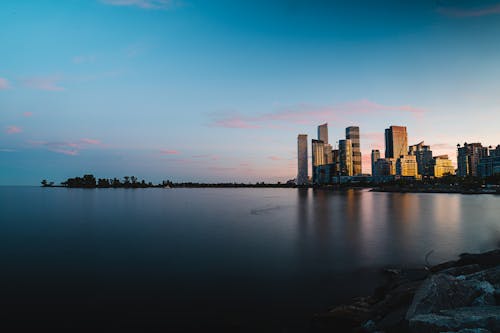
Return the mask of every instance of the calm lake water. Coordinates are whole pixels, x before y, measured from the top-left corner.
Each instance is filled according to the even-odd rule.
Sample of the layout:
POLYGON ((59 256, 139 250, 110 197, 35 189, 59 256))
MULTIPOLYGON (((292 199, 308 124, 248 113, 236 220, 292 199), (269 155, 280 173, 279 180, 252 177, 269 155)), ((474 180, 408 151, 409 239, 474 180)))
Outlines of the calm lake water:
POLYGON ((136 328, 145 326, 182 329, 231 329, 238 331, 270 330, 275 331, 307 331, 312 314, 348 300, 352 296, 370 294, 379 281, 378 268, 389 265, 422 265, 427 251, 435 250, 428 260, 433 263, 456 258, 459 253, 483 251, 499 246, 500 237, 500 196, 489 195, 373 193, 366 190, 340 192, 319 190, 275 189, 80 189, 21 187, 0 187, 0 258, 1 268, 0 304, 9 309, 0 314, 1 323, 66 327, 136 328))

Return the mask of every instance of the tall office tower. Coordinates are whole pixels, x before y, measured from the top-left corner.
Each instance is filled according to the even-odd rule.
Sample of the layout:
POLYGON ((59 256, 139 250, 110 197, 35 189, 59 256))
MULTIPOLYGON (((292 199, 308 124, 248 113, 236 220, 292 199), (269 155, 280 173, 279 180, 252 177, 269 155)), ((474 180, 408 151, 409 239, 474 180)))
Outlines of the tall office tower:
POLYGON ((312 178, 314 184, 318 184, 318 174, 317 167, 325 164, 325 160, 324 143, 323 141, 319 140, 312 139, 312 178))
POLYGON ((318 140, 324 141, 323 142, 324 144, 328 144, 328 125, 326 122, 325 124, 319 125, 318 128, 318 140))
POLYGON ((424 141, 419 143, 411 146, 409 148, 408 154, 416 156, 417 163, 418 167, 418 174, 425 176, 432 176, 434 173, 434 163, 432 153, 429 145, 424 145, 424 141))
POLYGON ((297 139, 298 159, 298 169, 296 183, 298 185, 306 185, 308 182, 308 143, 306 134, 299 134, 297 139))
POLYGON ((325 160, 325 164, 331 164, 333 163, 332 146, 329 144, 325 144, 324 146, 325 160))
POLYGON ((441 155, 433 157, 433 159, 434 177, 438 178, 442 177, 446 175, 451 175, 455 174, 455 171, 452 162, 448 157, 448 155, 441 155))
POLYGON ((385 146, 386 144, 385 153, 385 158, 398 158, 401 156, 407 155, 408 150, 408 146, 407 131, 405 126, 389 126, 391 127, 385 130, 385 146))
POLYGON ((362 158, 360 148, 360 135, 358 126, 351 126, 346 128, 346 139, 350 139, 352 143, 353 167, 353 175, 358 175, 362 173, 362 158))
POLYGON ((479 160, 484 157, 488 156, 488 147, 482 147, 481 143, 473 143, 469 144, 465 143, 463 147, 457 145, 458 149, 457 161, 458 169, 458 176, 464 177, 467 176, 479 176, 478 172, 478 168, 479 160))
POLYGON ((339 154, 340 174, 344 176, 352 176, 353 174, 352 148, 352 142, 349 138, 344 140, 339 140, 339 154))
POLYGON ((375 165, 377 160, 380 159, 380 151, 377 149, 373 149, 371 153, 371 170, 372 176, 377 176, 376 172, 376 168, 375 165))
POLYGON ((401 176, 414 177, 419 177, 416 156, 410 155, 405 155, 400 157, 399 157, 396 162, 396 174, 401 176))

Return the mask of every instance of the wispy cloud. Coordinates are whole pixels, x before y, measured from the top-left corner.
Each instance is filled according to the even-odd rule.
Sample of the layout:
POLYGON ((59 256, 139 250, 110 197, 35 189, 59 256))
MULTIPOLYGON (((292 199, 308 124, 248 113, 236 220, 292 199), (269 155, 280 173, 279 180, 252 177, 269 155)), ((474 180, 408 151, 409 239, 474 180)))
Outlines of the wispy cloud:
POLYGON ((20 127, 16 126, 11 125, 13 126, 8 126, 5 131, 6 133, 10 135, 13 134, 21 133, 22 131, 23 130, 20 127))
POLYGON ((268 159, 275 161, 279 161, 283 160, 283 158, 276 156, 269 156, 268 159))
POLYGON ((447 16, 456 17, 460 18, 461 17, 477 17, 500 14, 500 4, 495 4, 487 7, 475 8, 468 8, 446 7, 440 7, 436 10, 440 13, 447 16))
POLYGON ((62 91, 66 89, 58 84, 63 79, 58 75, 54 76, 36 77, 27 78, 22 80, 25 86, 33 89, 49 91, 62 91))
POLYGON ((16 152, 16 151, 15 149, 1 148, 0 147, 0 152, 4 152, 8 153, 12 152, 16 152))
POLYGON ((91 145, 102 145, 101 141, 93 139, 84 138, 77 141, 57 141, 53 142, 45 141, 28 141, 28 144, 34 147, 42 147, 52 152, 60 153, 66 155, 75 156, 79 154, 81 150, 86 149, 91 145))
POLYGON ((23 115, 25 117, 32 117, 33 115, 33 113, 31 112, 24 112, 23 115))
POLYGON ((161 149, 160 152, 161 154, 166 155, 176 155, 180 153, 179 151, 170 149, 161 149))
POLYGON ((328 106, 316 106, 308 104, 300 104, 293 106, 278 109, 273 112, 257 115, 243 115, 235 112, 212 115, 212 119, 211 126, 231 128, 256 129, 264 127, 273 128, 278 124, 288 123, 295 124, 308 124, 320 121, 334 121, 352 114, 366 114, 380 112, 399 112, 408 113, 418 117, 425 113, 425 109, 416 107, 409 105, 386 105, 370 101, 366 99, 356 101, 328 106))
POLYGON ((9 82, 8 80, 4 78, 0 78, 0 90, 8 89, 10 87, 9 82))
POLYGON ((110 5, 119 6, 133 6, 145 9, 154 9, 165 10, 170 9, 178 4, 178 2, 173 0, 101 0, 102 3, 110 5))

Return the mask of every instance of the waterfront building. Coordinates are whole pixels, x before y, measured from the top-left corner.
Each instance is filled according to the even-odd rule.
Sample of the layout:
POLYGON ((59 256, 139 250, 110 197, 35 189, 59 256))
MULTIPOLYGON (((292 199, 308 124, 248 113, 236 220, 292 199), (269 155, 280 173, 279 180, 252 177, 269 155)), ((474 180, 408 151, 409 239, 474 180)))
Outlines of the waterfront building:
POLYGON ((406 156, 401 156, 397 159, 396 164, 396 175, 404 177, 413 177, 417 178, 419 177, 416 156, 412 155, 404 155, 406 156))
POLYGON ((483 147, 481 143, 464 143, 464 146, 457 145, 458 150, 457 159, 458 171, 457 175, 462 177, 471 176, 475 177, 479 176, 478 171, 478 166, 480 159, 488 156, 488 147, 483 147))
POLYGON ((318 166, 325 165, 325 160, 324 143, 322 140, 318 140, 312 139, 312 173, 313 171, 312 180, 314 184, 318 184, 318 166))
POLYGON ((379 158, 375 163, 375 175, 378 177, 395 175, 396 173, 396 159, 390 158, 379 158))
POLYGON ((453 175, 455 174, 455 170, 451 160, 448 157, 448 155, 441 155, 433 157, 433 173, 434 177, 438 178, 442 177, 446 175, 453 175))
POLYGON ((299 134, 297 139, 298 167, 296 182, 297 185, 306 185, 308 182, 308 139, 306 134, 299 134))
POLYGON ((371 153, 371 170, 372 176, 376 176, 376 169, 375 165, 377 160, 380 159, 380 151, 377 149, 373 149, 371 153))
POLYGON ((346 139, 351 140, 352 144, 352 157, 353 171, 353 175, 358 175, 362 174, 362 158, 360 148, 360 135, 358 126, 351 126, 346 128, 346 139))
POLYGON ((407 130, 405 126, 389 126, 391 127, 385 130, 385 158, 398 158, 401 156, 407 155, 408 145, 407 130))
POLYGON ((424 141, 414 145, 412 145, 409 148, 408 155, 412 155, 416 157, 417 164, 418 170, 418 174, 425 176, 432 176, 434 173, 434 163, 433 159, 432 152, 429 145, 424 145, 424 141))
POLYGON ((352 176, 353 174, 352 148, 352 142, 349 138, 344 140, 339 140, 339 158, 340 174, 344 176, 352 176))
POLYGON ((318 140, 321 140, 324 144, 328 144, 328 124, 326 123, 323 124, 318 126, 318 140))
POLYGON ((496 175, 500 175, 500 145, 497 145, 495 149, 491 148, 489 150, 489 156, 481 158, 478 165, 478 176, 483 178, 492 176, 496 175))

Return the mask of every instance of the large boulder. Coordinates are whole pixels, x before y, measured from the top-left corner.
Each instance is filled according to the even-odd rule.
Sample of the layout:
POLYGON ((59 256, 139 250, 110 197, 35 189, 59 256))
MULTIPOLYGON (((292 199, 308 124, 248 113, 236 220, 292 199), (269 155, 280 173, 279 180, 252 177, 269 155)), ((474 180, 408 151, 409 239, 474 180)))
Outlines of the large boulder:
POLYGON ((500 307, 496 306, 483 306, 479 307, 466 307, 449 310, 443 310, 436 313, 423 314, 417 315, 410 319, 409 324, 412 333, 428 333, 455 332, 467 329, 481 329, 493 332, 500 332, 500 307))
POLYGON ((409 320, 417 315, 437 313, 442 310, 464 307, 475 305, 495 305, 495 289, 488 281, 479 281, 475 279, 467 279, 462 276, 456 277, 445 274, 437 274, 424 281, 417 291, 409 308, 406 315, 406 319, 409 320))

